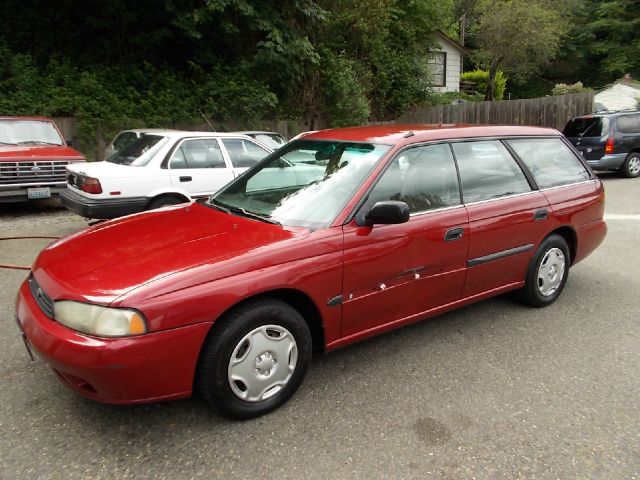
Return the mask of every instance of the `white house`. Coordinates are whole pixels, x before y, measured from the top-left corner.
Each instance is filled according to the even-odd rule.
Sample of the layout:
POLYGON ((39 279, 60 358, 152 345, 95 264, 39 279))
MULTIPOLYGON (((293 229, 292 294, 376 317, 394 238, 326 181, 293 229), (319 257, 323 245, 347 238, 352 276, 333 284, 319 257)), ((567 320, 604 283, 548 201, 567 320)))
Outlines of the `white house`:
POLYGON ((470 52, 458 42, 450 38, 443 33, 439 31, 436 34, 436 44, 435 49, 430 52, 427 62, 427 66, 433 90, 440 93, 447 92, 459 92, 460 76, 462 69, 462 56, 470 52))
POLYGON ((632 81, 629 76, 624 76, 626 77, 594 95, 594 111, 608 110, 613 111, 628 109, 637 109, 640 102, 640 83, 632 81))

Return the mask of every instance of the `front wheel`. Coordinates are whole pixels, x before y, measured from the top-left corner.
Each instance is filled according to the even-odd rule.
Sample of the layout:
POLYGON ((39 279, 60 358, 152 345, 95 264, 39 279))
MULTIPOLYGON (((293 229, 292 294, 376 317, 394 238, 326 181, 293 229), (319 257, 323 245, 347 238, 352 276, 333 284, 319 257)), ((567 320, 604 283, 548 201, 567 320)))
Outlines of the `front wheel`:
POLYGON ((621 173, 628 178, 635 178, 640 176, 640 154, 635 152, 628 155, 623 164, 621 169, 621 173))
POLYGON ((223 317, 214 325, 201 353, 195 381, 197 389, 205 400, 222 413, 235 418, 248 419, 262 415, 282 405, 294 394, 302 382, 310 363, 312 348, 311 334, 307 324, 298 311, 286 303, 273 299, 262 299, 248 302, 223 317))
POLYGON ((559 235, 553 234, 543 240, 536 253, 527 273, 524 286, 519 292, 519 298, 523 303, 538 308, 552 304, 560 295, 568 278, 570 263, 570 254, 566 240, 559 235))

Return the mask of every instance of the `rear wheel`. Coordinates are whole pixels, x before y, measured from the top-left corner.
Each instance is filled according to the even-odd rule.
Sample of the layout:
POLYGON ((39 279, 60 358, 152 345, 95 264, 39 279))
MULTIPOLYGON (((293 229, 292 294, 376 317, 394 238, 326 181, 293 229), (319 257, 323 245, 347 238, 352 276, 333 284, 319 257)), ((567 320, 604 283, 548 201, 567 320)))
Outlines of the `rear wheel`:
POLYGON ((527 273, 524 286, 519 292, 519 298, 523 303, 538 308, 552 304, 560 295, 568 278, 570 263, 570 254, 566 240, 559 235, 553 234, 544 239, 536 253, 527 273))
POLYGON ((620 170, 623 175, 628 178, 635 178, 640 176, 640 153, 634 152, 628 155, 620 170))
POLYGON ((175 196, 162 196, 154 199, 148 204, 147 210, 151 210, 167 206, 180 204, 188 202, 183 198, 175 196))
POLYGON ((275 409, 287 401, 295 392, 302 382, 310 363, 312 347, 312 337, 307 324, 298 311, 286 303, 273 299, 263 299, 248 302, 223 317, 214 325, 201 353, 195 381, 197 389, 205 400, 223 414, 240 419, 257 417, 275 409))

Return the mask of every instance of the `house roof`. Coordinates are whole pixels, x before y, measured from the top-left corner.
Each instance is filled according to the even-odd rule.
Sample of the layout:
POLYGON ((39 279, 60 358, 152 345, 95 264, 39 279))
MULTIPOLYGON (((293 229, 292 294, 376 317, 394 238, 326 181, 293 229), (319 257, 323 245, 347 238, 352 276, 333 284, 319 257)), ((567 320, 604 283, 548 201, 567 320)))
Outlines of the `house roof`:
POLYGON ((436 37, 442 41, 446 43, 459 50, 463 54, 469 55, 472 52, 457 41, 450 38, 442 31, 438 30, 436 33, 436 37))

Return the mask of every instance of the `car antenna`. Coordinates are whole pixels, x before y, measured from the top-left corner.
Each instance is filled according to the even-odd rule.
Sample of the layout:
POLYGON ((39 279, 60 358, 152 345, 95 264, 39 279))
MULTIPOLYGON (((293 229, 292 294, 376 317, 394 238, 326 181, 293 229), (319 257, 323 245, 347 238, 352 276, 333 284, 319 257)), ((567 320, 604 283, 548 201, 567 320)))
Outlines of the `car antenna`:
POLYGON ((404 138, 408 138, 414 136, 415 134, 413 130, 410 130, 410 131, 406 133, 403 137, 404 138))
POLYGON ((208 125, 210 127, 211 131, 216 132, 216 130, 211 123, 199 108, 197 108, 197 110, 204 119, 208 125))

